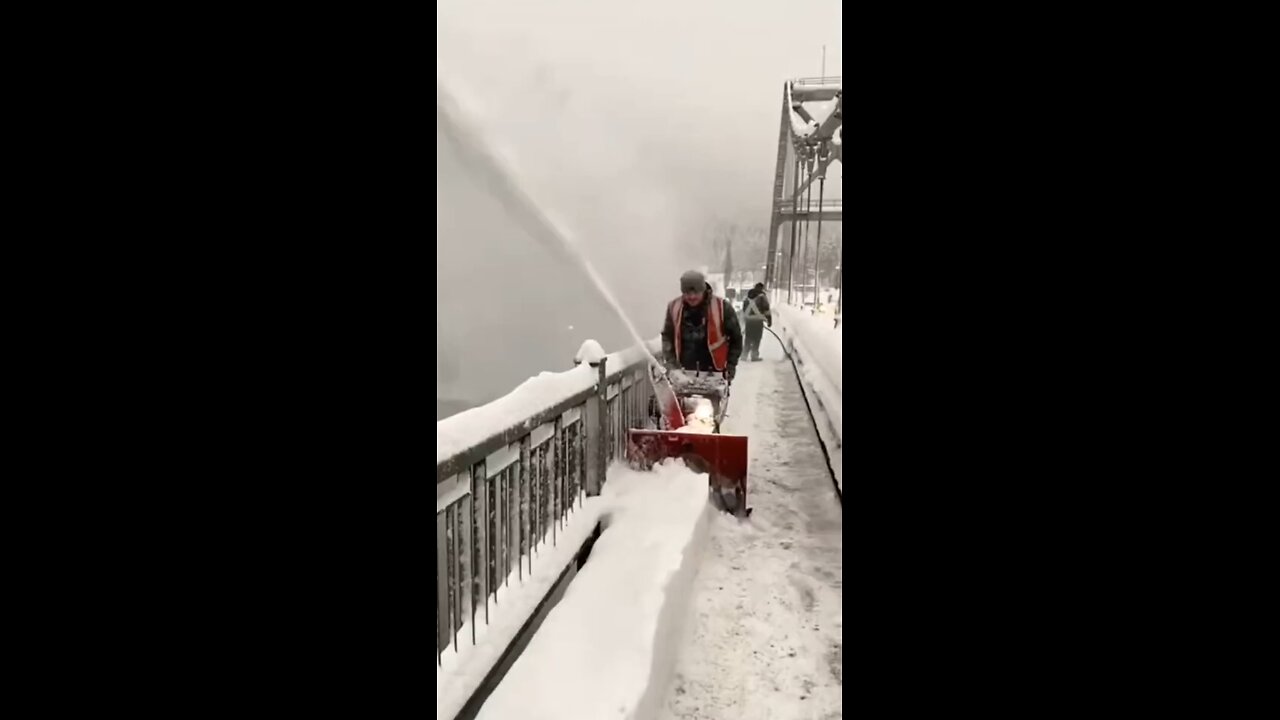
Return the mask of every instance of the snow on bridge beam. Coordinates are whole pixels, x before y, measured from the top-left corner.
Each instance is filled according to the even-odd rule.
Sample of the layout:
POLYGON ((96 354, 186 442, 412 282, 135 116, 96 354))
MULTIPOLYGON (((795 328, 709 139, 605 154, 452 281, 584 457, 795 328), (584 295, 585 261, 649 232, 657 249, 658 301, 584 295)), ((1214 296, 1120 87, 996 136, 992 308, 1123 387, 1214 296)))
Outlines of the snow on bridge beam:
POLYGON ((807 86, 793 83, 791 90, 792 99, 796 102, 814 102, 831 100, 842 94, 842 86, 838 84, 817 86, 807 86))

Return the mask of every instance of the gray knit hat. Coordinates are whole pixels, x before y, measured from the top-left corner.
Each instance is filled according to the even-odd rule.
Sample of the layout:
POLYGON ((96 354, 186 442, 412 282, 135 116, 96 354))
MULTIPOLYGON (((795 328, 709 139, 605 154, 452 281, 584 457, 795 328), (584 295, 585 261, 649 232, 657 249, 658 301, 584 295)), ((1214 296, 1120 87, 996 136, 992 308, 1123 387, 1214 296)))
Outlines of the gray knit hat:
POLYGON ((705 292, 707 285, 705 277, 701 272, 694 270, 690 270, 682 275, 680 279, 681 292, 696 292, 700 293, 705 292))

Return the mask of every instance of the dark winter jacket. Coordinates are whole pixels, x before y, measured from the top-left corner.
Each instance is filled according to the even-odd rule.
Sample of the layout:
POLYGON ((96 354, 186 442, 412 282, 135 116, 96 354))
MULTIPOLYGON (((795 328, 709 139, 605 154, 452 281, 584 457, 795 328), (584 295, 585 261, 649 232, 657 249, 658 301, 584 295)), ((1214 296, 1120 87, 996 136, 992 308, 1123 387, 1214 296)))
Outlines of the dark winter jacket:
MULTIPOLYGON (((688 370, 715 371, 708 345, 706 319, 706 309, 713 296, 708 290, 703 303, 696 307, 684 306, 681 327, 681 349, 683 357, 675 358, 674 324, 669 313, 664 313, 664 324, 662 334, 663 356, 669 364, 688 370)), ((742 328, 735 310, 730 302, 724 301, 724 332, 729 344, 727 367, 731 375, 735 373, 743 348, 744 342, 742 328)))
POLYGON ((753 289, 748 292, 747 299, 743 305, 743 316, 745 321, 749 323, 756 323, 767 322, 771 327, 772 323, 771 307, 768 300, 767 295, 763 290, 753 289), (749 306, 754 302, 759 314, 753 312, 749 306))

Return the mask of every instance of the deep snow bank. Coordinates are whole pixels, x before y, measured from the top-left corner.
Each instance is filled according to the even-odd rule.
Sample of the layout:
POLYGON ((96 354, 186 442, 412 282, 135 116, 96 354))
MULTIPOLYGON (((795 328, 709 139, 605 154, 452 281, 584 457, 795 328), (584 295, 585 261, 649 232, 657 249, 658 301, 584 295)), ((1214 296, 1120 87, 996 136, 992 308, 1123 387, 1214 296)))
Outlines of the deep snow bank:
POLYGON ((574 720, 640 719, 653 717, 660 708, 679 647, 702 547, 706 541, 709 510, 705 475, 695 475, 678 462, 670 461, 646 474, 614 466, 600 501, 605 528, 588 562, 478 715, 481 720, 574 720))
POLYGON ((833 319, 826 316, 816 316, 806 311, 780 304, 775 311, 796 352, 804 380, 815 390, 825 410, 831 419, 835 433, 842 440, 842 329, 835 328, 833 319))
POLYGON ((586 498, 582 507, 573 511, 564 527, 557 530, 555 546, 551 545, 551 532, 547 534, 534 552, 531 571, 526 558, 524 571, 512 573, 498 590, 495 599, 490 605, 490 622, 485 624, 483 606, 478 612, 475 630, 476 644, 472 645, 472 625, 468 621, 457 633, 458 642, 444 651, 436 671, 437 720, 453 720, 475 693, 524 625, 534 613, 594 530, 604 504, 601 498, 586 498))
POLYGON ((806 310, 780 304, 775 310, 775 317, 779 319, 780 328, 795 359, 803 381, 803 389, 817 420, 819 434, 830 455, 837 482, 842 487, 843 414, 842 409, 842 322, 840 328, 835 328, 834 317, 812 314, 806 310))

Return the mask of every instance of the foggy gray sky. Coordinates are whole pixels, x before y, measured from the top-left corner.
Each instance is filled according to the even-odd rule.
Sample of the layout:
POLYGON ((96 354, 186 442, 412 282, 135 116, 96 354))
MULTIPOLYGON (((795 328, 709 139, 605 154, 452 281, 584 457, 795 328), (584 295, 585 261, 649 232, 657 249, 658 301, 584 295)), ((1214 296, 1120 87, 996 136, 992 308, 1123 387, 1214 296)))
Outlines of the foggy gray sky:
MULTIPOLYGON (((842 75, 839 0, 793 0, 755 4, 742 0, 541 0, 438 0, 438 78, 480 122, 484 136, 517 171, 532 196, 583 246, 646 337, 658 334, 663 302, 678 294, 677 275, 702 254, 693 248, 708 222, 726 217, 748 225, 768 223, 783 81, 789 78, 820 75, 824 42, 828 75, 842 75)), ((611 351, 627 340, 582 277, 532 242, 456 161, 437 130, 437 335, 442 350, 470 360, 438 363, 438 395, 486 400, 541 370, 564 370, 584 336, 599 338, 611 351), (492 338, 520 339, 503 345, 503 357, 495 357, 492 338)), ((828 197, 842 196, 838 165, 826 184, 828 197)))
MULTIPOLYGON (((522 131, 510 139, 513 154, 524 154, 530 144, 567 141, 588 125, 586 144, 594 153, 596 140, 608 140, 622 168, 638 161, 650 177, 658 177, 727 214, 768 215, 782 83, 786 78, 820 75, 823 43, 827 45, 827 74, 842 74, 839 0, 794 0, 752 3, 747 0, 547 0, 522 4, 511 0, 441 0, 438 4, 438 74, 450 87, 461 85, 496 116, 497 129, 522 131)), ((839 197, 839 179, 828 181, 828 191, 839 197)))

